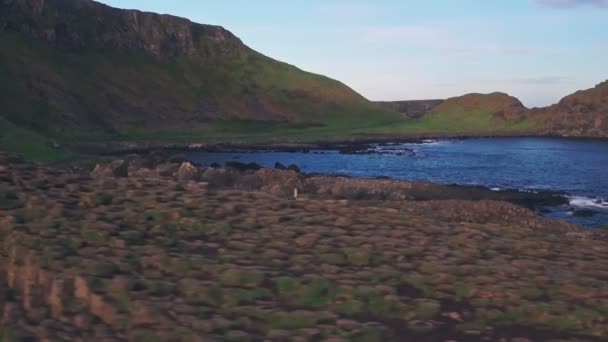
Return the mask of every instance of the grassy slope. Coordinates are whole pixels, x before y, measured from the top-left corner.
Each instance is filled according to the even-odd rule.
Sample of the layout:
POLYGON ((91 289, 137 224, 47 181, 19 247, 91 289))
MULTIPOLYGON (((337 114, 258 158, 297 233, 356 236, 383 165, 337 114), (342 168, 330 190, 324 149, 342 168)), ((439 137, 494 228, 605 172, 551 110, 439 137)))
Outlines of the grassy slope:
POLYGON ((339 82, 322 76, 304 72, 290 65, 276 61, 250 50, 237 58, 200 61, 190 58, 162 62, 139 54, 120 54, 72 53, 58 50, 9 34, 0 34, 0 87, 2 148, 19 152, 38 159, 52 159, 64 156, 64 152, 49 148, 48 137, 58 141, 148 140, 169 141, 286 141, 329 140, 373 135, 482 134, 528 131, 535 126, 530 122, 514 124, 496 119, 488 108, 465 109, 457 105, 446 106, 420 119, 409 119, 370 102, 339 82), (220 119, 203 118, 193 124, 154 116, 157 107, 167 107, 167 113, 190 113, 199 110, 202 104, 209 104, 218 111, 220 119), (285 115, 286 122, 251 121, 251 97, 271 115, 285 115), (118 108, 109 104, 109 98, 119 99, 123 106, 118 108), (131 108, 136 114, 125 117, 124 108, 131 108))
POLYGON ((68 151, 64 149, 53 148, 50 140, 40 134, 26 128, 18 126, 0 117, 0 149, 9 151, 23 155, 32 160, 46 161, 50 161, 62 159, 70 157, 72 154, 68 151))
POLYGON ((202 60, 188 57, 169 61, 158 61, 143 55, 81 53, 77 54, 50 49, 40 44, 26 42, 18 37, 4 34, 0 36, 0 58, 5 69, 0 80, 4 88, 16 88, 13 92, 21 92, 24 96, 11 96, 4 99, 12 105, 3 115, 11 121, 26 125, 36 122, 50 123, 66 134, 92 127, 103 132, 128 132, 142 127, 146 130, 163 127, 177 127, 179 131, 192 125, 177 120, 186 117, 197 120, 197 126, 202 128, 205 121, 213 118, 267 121, 285 121, 318 125, 347 120, 347 125, 360 125, 363 120, 399 120, 397 114, 371 103, 338 81, 306 72, 251 51, 239 57, 202 60), (157 105, 167 105, 167 111, 161 114, 175 115, 175 122, 155 115, 158 111, 157 105), (121 102, 121 106, 110 105, 111 100, 121 102), (30 106, 33 102, 41 109, 34 111, 30 106), (33 114, 26 117, 22 115, 23 110, 33 114), (60 118, 56 123, 52 118, 60 118))

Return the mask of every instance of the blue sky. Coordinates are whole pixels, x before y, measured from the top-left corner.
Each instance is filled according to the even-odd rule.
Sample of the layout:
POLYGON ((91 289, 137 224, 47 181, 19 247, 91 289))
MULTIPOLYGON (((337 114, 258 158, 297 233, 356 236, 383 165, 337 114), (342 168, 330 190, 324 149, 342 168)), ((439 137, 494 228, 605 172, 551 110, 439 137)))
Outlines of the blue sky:
POLYGON ((589 88, 608 78, 608 0, 325 0, 101 0, 107 4, 122 8, 132 8, 186 17, 196 22, 223 26, 238 36, 250 47, 272 57, 295 65, 305 70, 325 75, 342 81, 372 100, 393 100, 443 98, 474 92, 504 91, 518 97, 528 106, 543 106, 557 102, 560 98, 576 90, 589 88))

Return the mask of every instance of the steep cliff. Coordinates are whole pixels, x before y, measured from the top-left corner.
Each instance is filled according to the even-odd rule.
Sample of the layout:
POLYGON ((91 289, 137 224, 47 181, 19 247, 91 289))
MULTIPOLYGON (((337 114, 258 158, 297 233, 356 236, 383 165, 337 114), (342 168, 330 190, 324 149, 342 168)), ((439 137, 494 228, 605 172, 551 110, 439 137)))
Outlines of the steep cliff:
POLYGON ((394 119, 398 116, 371 103, 338 81, 306 72, 258 53, 243 44, 240 39, 221 27, 198 24, 173 16, 117 9, 89 0, 0 0, 0 101, 3 106, 2 116, 9 121, 29 128, 71 134, 75 132, 121 132, 137 130, 196 130, 218 120, 250 120, 322 125, 328 121, 347 120, 360 121, 370 117, 394 119))
POLYGON ((77 51, 89 50, 102 52, 110 50, 129 51, 142 51, 158 57, 193 56, 207 57, 224 56, 237 56, 248 51, 240 40, 231 33, 221 27, 208 25, 194 24, 188 20, 168 15, 161 15, 133 10, 120 10, 93 1, 77 0, 4 0, 0 11, 1 15, 0 27, 7 31, 19 32, 62 48, 77 51))

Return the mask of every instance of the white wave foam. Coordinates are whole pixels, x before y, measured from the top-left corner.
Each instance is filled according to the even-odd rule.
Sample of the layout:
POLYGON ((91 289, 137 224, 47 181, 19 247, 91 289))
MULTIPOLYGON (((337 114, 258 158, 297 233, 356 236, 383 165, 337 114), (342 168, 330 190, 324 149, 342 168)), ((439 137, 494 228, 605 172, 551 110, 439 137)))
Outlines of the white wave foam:
POLYGON ((497 187, 492 187, 494 188, 490 188, 490 190, 498 192, 503 190, 502 189, 497 187))
POLYGON ((587 208, 595 208, 608 209, 608 202, 595 198, 586 197, 582 196, 571 196, 570 198, 569 196, 570 204, 571 205, 576 207, 587 208))
POLYGON ((446 140, 437 140, 425 139, 427 140, 422 140, 422 144, 428 146, 445 145, 450 143, 450 141, 446 140))

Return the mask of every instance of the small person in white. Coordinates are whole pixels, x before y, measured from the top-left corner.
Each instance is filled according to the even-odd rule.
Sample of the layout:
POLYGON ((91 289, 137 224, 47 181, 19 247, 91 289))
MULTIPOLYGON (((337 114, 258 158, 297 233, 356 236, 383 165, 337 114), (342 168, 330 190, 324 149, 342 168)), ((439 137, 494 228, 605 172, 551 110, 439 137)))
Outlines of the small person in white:
POLYGON ((294 188, 294 199, 297 200, 298 198, 298 189, 296 188, 294 188))

